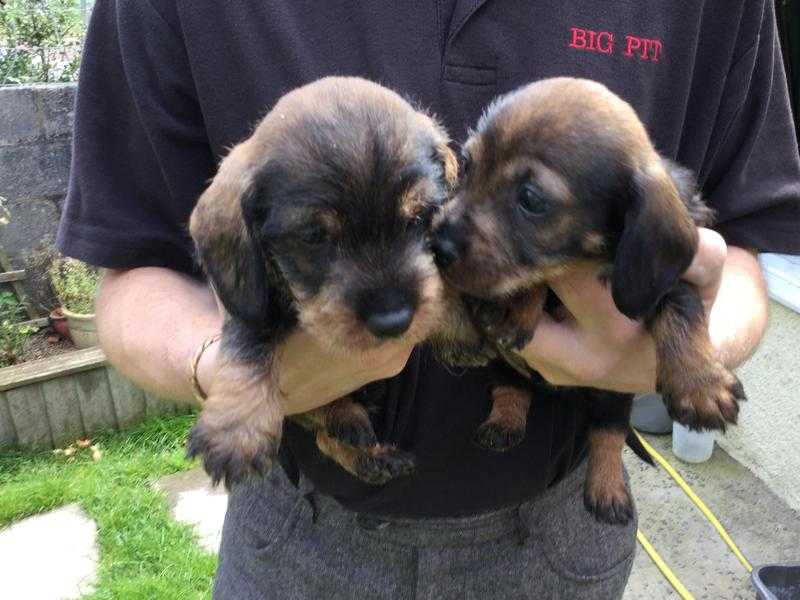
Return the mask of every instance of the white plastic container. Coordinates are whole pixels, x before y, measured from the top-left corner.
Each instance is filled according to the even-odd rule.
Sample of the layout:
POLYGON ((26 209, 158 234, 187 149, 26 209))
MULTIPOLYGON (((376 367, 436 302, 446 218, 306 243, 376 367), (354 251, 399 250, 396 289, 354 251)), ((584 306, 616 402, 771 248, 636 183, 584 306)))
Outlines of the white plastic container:
POLYGON ((692 463, 701 463, 707 461, 711 456, 713 451, 715 439, 715 435, 714 431, 707 431, 699 432, 691 431, 686 427, 676 422, 673 423, 672 442, 672 448, 675 455, 681 460, 692 463))
POLYGON ((664 434, 671 433, 672 429, 672 421, 668 413, 660 394, 655 393, 638 395, 634 399, 630 420, 635 429, 641 432, 655 434, 664 434))

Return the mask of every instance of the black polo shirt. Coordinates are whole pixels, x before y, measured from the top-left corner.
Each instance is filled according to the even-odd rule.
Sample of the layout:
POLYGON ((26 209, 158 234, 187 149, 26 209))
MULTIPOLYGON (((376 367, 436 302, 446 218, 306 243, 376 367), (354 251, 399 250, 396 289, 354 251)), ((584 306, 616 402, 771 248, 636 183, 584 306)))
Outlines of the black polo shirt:
MULTIPOLYGON (((574 0, 322 1, 97 0, 84 53, 77 101, 72 178, 57 241, 62 252, 105 267, 124 268, 155 265, 195 274, 186 227, 188 215, 226 149, 243 138, 284 92, 327 74, 360 75, 392 87, 437 114, 458 142, 493 97, 535 79, 562 74, 598 79, 632 103, 648 127, 660 152, 695 170, 718 217, 718 229, 731 244, 789 253, 800 252, 800 171, 771 0, 689 0, 679 3, 644 0, 589 2, 574 0)), ((385 409, 376 423, 380 436, 417 454, 417 474, 378 488, 359 483, 319 455, 309 435, 289 425, 284 440, 302 469, 325 491, 355 510, 422 516, 466 514, 490 510, 534 496, 574 466, 584 451, 586 426, 581 398, 537 390, 524 443, 504 455, 472 447, 469 437, 488 412, 486 371, 449 372, 424 352, 415 352, 402 375, 372 389, 383 397, 385 409)))

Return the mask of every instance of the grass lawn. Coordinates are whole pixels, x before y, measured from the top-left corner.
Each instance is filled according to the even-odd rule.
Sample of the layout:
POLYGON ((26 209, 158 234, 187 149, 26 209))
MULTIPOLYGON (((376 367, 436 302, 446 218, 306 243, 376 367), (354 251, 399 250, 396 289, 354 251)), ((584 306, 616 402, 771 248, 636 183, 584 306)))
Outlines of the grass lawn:
POLYGON ((79 451, 71 461, 50 451, 35 453, 0 449, 0 528, 24 517, 75 502, 97 523, 100 553, 99 580, 95 592, 83 598, 92 600, 145 599, 196 599, 209 597, 217 559, 197 544, 190 528, 171 519, 165 498, 151 488, 152 482, 165 475, 190 468, 193 464, 184 458, 184 444, 195 415, 182 415, 172 417, 152 419, 132 430, 95 435, 92 439, 102 452, 102 459, 96 462, 92 460, 90 451, 79 451))

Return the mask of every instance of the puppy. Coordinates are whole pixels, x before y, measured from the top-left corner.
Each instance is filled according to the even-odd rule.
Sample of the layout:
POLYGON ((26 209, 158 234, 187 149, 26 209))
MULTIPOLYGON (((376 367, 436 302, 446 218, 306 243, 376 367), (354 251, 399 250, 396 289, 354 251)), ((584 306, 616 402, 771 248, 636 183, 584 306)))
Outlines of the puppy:
MULTIPOLYGON (((191 215, 190 230, 201 262, 226 313, 221 343, 222 366, 188 442, 189 455, 200 455, 212 479, 230 485, 247 476, 267 473, 280 445, 283 417, 276 347, 300 326, 335 352, 364 351, 390 342, 413 344, 432 337, 443 353, 463 363, 484 364, 483 343, 453 292, 443 286, 429 246, 430 219, 449 194, 457 178, 457 161, 445 132, 431 117, 418 111, 396 93, 363 79, 328 77, 284 95, 249 138, 232 149, 191 215)), ((356 477, 377 484, 412 470, 414 457, 396 448, 378 443, 366 407, 349 396, 295 418, 315 433, 319 449, 356 477)))
MULTIPOLYGON (((699 198, 691 172, 659 156, 632 107, 599 83, 579 79, 559 78, 536 82, 499 98, 487 110, 464 147, 465 168, 460 189, 437 218, 433 245, 445 280, 463 292, 492 302, 492 309, 476 311, 487 333, 508 349, 520 349, 531 339, 547 295, 544 282, 581 264, 596 263, 609 279, 613 299, 620 312, 632 319, 642 320, 655 341, 658 362, 657 386, 673 419, 694 429, 722 429, 737 422, 738 402, 746 399, 740 382, 719 360, 709 339, 705 315, 697 289, 678 278, 689 267, 698 246, 697 225, 709 225, 712 213, 699 198)), ((593 422, 585 497, 586 506, 601 520, 625 523, 631 516, 631 502, 624 485, 621 452, 629 427, 630 396, 598 392, 591 402, 593 422)))

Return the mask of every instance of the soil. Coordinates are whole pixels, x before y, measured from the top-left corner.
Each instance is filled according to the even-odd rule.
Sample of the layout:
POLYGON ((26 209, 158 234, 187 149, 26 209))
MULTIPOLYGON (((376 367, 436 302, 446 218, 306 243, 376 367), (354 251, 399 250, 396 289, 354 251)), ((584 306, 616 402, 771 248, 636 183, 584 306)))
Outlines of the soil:
POLYGON ((28 338, 25 343, 22 354, 16 364, 49 357, 64 353, 75 349, 74 345, 70 340, 60 337, 49 327, 44 327, 28 338))

